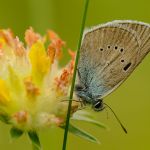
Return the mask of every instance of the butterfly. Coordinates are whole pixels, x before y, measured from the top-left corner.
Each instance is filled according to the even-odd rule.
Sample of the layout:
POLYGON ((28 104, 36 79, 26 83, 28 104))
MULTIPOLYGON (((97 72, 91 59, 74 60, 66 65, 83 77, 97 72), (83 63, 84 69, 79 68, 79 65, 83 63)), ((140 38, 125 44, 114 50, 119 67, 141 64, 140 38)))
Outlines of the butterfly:
POLYGON ((93 109, 97 111, 103 110, 104 108, 103 98, 112 92, 121 85, 134 70, 141 62, 144 58, 150 51, 150 25, 146 23, 136 21, 126 20, 114 21, 94 27, 91 29, 86 31, 84 34, 80 50, 80 56, 77 68, 77 76, 78 78, 76 82, 75 88, 75 92, 78 98, 82 100, 83 103, 87 104, 91 104, 93 109))

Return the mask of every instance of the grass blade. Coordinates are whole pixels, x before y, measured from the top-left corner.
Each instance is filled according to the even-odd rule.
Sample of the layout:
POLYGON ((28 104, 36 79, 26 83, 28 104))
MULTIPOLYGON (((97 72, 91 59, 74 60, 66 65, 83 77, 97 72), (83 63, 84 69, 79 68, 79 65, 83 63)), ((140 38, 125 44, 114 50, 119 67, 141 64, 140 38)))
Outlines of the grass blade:
POLYGON ((69 102, 67 116, 66 121, 66 125, 64 133, 63 145, 62 150, 66 150, 67 139, 68 135, 69 124, 70 118, 71 107, 73 94, 75 82, 76 74, 77 66, 79 58, 80 52, 79 50, 81 45, 82 37, 85 24, 87 12, 88 8, 89 0, 85 0, 84 12, 82 22, 80 36, 79 40, 78 45, 77 51, 75 64, 73 78, 71 87, 69 99, 70 99, 69 102))

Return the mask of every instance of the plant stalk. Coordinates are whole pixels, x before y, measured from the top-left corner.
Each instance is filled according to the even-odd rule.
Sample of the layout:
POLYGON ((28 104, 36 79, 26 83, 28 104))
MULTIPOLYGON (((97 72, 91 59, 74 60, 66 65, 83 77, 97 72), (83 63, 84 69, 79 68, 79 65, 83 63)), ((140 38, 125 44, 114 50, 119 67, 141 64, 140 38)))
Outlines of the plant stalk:
POLYGON ((89 0, 85 0, 84 10, 83 15, 80 34, 77 50, 76 55, 76 57, 74 71, 73 76, 71 88, 70 93, 69 99, 68 112, 67 110, 66 124, 64 134, 63 145, 62 150, 66 150, 67 141, 68 133, 70 119, 70 115, 72 102, 73 95, 75 83, 76 75, 77 67, 79 59, 80 53, 80 48, 82 40, 83 33, 86 19, 87 13, 88 8, 89 0))

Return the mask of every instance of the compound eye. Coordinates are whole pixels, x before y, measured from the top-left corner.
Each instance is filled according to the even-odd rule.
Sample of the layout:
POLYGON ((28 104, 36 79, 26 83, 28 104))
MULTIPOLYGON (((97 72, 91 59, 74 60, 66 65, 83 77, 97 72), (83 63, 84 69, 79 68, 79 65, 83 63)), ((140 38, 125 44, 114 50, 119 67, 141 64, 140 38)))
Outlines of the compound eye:
POLYGON ((95 109, 97 109, 101 108, 101 104, 102 105, 100 101, 98 101, 94 106, 95 109))
POLYGON ((98 101, 93 105, 93 109, 96 111, 100 111, 104 109, 103 102, 104 101, 100 100, 98 101))

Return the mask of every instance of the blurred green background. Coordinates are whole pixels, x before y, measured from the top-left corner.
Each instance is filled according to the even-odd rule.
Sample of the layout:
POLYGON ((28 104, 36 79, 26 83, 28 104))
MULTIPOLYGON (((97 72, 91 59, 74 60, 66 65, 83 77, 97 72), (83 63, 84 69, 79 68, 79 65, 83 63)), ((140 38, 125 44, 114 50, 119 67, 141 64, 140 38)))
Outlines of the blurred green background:
MULTIPOLYGON (((91 111, 97 119, 106 124, 110 127, 110 131, 105 131, 99 128, 83 123, 75 123, 79 126, 85 129, 96 136, 101 141, 101 145, 94 144, 83 140, 73 135, 69 134, 68 145, 68 150, 109 150, 150 150, 150 84, 150 56, 147 56, 138 68, 125 82, 120 88, 105 98, 105 102, 113 108, 128 130, 128 134, 126 136, 110 111, 108 120, 106 111, 98 113, 91 111)), ((50 28, 56 31, 62 39, 66 41, 68 46, 69 47, 75 50, 77 46, 83 9, 84 0, 9 0, 0 0, 0 28, 12 28, 15 34, 19 36, 23 40, 25 30, 30 26, 42 34, 44 34, 46 30, 50 28)), ((149 13, 150 0, 145 0, 140 1, 134 0, 126 0, 122 1, 118 0, 91 0, 90 3, 86 25, 88 27, 112 20, 121 19, 129 19, 142 21, 150 23, 150 11, 149 13)), ((0 122, 0 150, 31 150, 31 143, 25 135, 16 141, 11 141, 9 134, 9 127, 0 122)), ((63 138, 63 130, 59 129, 51 129, 40 132, 40 138, 43 146, 43 150, 61 150, 63 138)), ((66 61, 67 55, 65 55, 64 64, 66 61)))

